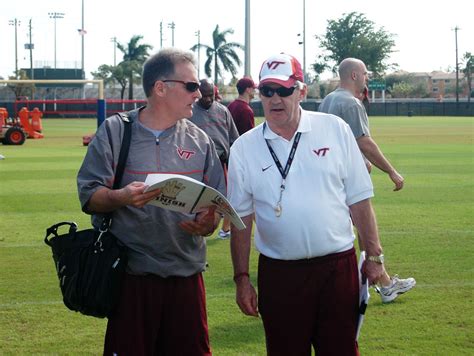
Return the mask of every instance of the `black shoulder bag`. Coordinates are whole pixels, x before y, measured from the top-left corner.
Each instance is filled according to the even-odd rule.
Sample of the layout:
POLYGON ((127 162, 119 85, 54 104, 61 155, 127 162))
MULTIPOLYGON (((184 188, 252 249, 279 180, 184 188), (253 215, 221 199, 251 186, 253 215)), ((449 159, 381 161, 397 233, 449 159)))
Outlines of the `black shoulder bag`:
MULTIPOLYGON (((112 218, 112 212, 104 216, 100 229, 88 229, 79 231, 76 222, 61 222, 50 227, 46 231, 45 243, 51 247, 64 304, 71 310, 87 315, 101 318, 110 316, 114 311, 119 300, 122 280, 127 263, 126 248, 118 243, 117 239, 109 230, 112 218), (58 228, 69 225, 69 232, 58 236, 58 228)), ((113 189, 119 188, 127 158, 131 139, 131 123, 127 116, 119 114, 124 123, 124 134, 119 155, 119 159, 114 180, 113 189)))

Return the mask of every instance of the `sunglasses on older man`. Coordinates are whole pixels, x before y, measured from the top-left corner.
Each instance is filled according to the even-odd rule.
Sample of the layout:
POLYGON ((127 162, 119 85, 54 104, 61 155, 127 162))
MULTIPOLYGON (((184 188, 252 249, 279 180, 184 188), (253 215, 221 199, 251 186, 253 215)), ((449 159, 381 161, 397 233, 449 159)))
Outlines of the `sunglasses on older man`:
POLYGON ((164 83, 169 82, 171 82, 180 83, 184 85, 186 90, 189 92, 196 92, 199 88, 200 84, 197 82, 187 82, 179 80, 173 80, 169 79, 167 80, 163 80, 164 83))
POLYGON ((277 88, 272 88, 267 86, 263 86, 259 88, 259 92, 265 97, 270 98, 276 93, 277 94, 281 97, 287 97, 293 94, 293 93, 296 88, 296 86, 295 86, 288 88, 282 86, 277 88))

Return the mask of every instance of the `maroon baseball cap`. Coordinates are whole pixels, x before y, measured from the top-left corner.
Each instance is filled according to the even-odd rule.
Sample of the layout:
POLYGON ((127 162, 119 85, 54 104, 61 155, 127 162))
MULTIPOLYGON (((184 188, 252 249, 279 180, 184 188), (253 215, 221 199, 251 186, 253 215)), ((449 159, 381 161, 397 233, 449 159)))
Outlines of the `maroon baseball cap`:
POLYGON ((270 57, 264 61, 260 70, 259 81, 259 87, 267 83, 275 83, 283 86, 287 88, 293 87, 296 81, 305 82, 301 65, 298 60, 294 57, 285 53, 281 53, 270 57))
POLYGON ((242 91, 248 88, 256 88, 256 86, 254 82, 251 78, 247 77, 244 77, 239 80, 236 85, 237 88, 242 91))

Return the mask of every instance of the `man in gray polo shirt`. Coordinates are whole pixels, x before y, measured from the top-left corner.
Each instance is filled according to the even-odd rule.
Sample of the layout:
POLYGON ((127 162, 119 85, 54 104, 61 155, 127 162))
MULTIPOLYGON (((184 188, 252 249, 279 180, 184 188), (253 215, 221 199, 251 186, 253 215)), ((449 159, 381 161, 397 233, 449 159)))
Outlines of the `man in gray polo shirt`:
MULTIPOLYGON (((368 72, 366 66, 361 60, 353 58, 346 58, 340 63, 339 68, 340 83, 339 88, 326 96, 319 106, 318 111, 335 115, 341 117, 350 127, 356 139, 356 141, 365 159, 366 165, 370 173, 372 164, 386 173, 387 173, 395 185, 394 192, 403 189, 404 179, 395 169, 384 155, 376 143, 370 135, 368 116, 362 102, 358 99, 368 83, 368 72)), ((383 302, 392 302, 398 295, 406 292, 415 286, 416 282, 414 278, 401 279, 396 276, 391 277, 387 273, 377 282, 381 285, 377 290, 380 294, 383 302)), ((359 246, 362 251, 364 248, 359 238, 359 246)))
POLYGON ((129 117, 132 122, 132 134, 129 154, 120 189, 112 190, 115 168, 117 164, 123 132, 123 122, 115 115, 107 119, 98 129, 97 134, 91 142, 77 179, 80 201, 84 211, 93 215, 93 223, 97 228, 103 213, 114 212, 110 231, 127 247, 128 263, 119 304, 116 313, 108 319, 103 355, 210 355, 206 310, 204 282, 202 276, 206 263, 206 236, 214 231, 220 219, 211 210, 194 215, 175 212, 146 204, 157 197, 160 191, 145 192, 146 186, 144 182, 148 173, 175 173, 189 176, 225 193, 225 184, 222 168, 212 140, 200 129, 187 119, 192 116, 192 104, 201 97, 194 59, 191 53, 172 48, 162 50, 148 59, 143 66, 143 88, 148 100, 146 106, 130 112, 129 117))

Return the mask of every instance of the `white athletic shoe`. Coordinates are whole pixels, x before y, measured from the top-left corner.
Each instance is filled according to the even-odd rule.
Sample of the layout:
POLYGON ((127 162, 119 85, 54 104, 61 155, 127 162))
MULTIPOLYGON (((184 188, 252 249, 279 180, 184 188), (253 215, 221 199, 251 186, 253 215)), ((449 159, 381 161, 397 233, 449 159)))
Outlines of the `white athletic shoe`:
POLYGON ((391 277, 392 283, 390 286, 386 287, 377 286, 375 289, 380 295, 383 303, 387 303, 391 302, 396 299, 399 295, 404 293, 412 289, 416 284, 416 280, 413 278, 400 279, 397 274, 396 276, 391 277))
POLYGON ((231 233, 230 234, 230 230, 226 231, 223 230, 223 229, 220 229, 219 233, 218 231, 218 238, 223 239, 227 239, 229 238, 231 233))

